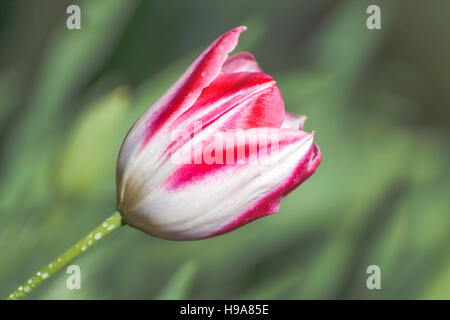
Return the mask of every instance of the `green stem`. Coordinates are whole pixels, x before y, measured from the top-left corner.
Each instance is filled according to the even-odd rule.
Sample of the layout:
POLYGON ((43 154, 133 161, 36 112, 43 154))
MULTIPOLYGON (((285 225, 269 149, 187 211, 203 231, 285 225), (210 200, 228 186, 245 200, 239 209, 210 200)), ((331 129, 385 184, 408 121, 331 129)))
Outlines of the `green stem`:
POLYGON ((125 224, 119 212, 116 212, 95 228, 91 232, 81 239, 57 258, 52 261, 46 266, 40 270, 22 285, 21 285, 5 299, 12 300, 20 299, 25 297, 47 279, 51 277, 55 273, 92 246, 121 226, 125 224))

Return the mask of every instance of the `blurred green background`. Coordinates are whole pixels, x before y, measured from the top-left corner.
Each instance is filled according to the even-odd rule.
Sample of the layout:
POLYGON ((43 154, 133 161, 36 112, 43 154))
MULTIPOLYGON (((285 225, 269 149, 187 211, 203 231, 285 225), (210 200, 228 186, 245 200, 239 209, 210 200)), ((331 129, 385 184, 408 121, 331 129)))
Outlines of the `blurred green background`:
POLYGON ((64 270, 29 295, 35 299, 147 299, 158 298, 281 299, 436 299, 450 298, 450 174, 449 170, 450 62, 450 2, 443 0, 426 1, 315 1, 230 0, 224 1, 110 1, 2 1, 0 8, 0 295, 4 296, 115 211, 115 162, 123 137, 136 119, 181 73, 201 50, 222 33, 238 25, 248 25, 236 51, 252 51, 265 71, 276 78, 288 111, 307 115, 306 131, 316 130, 315 140, 323 152, 323 162, 315 174, 282 202, 280 212, 219 237, 195 242, 174 242, 157 239, 129 227, 123 228, 73 262, 81 267, 82 290, 67 290, 64 270), (82 30, 66 30, 66 7, 73 2, 81 7, 82 30), (382 30, 366 29, 367 5, 380 5, 382 30), (367 266, 375 264, 381 267, 381 290, 366 289, 367 266))

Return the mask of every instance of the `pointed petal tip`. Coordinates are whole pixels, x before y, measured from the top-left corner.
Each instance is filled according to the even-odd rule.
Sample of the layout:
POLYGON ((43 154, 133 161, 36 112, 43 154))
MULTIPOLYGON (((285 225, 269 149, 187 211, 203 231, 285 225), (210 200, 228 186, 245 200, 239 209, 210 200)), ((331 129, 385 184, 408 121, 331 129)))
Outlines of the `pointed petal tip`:
POLYGON ((307 178, 314 173, 318 166, 320 165, 322 157, 322 154, 318 145, 314 144, 312 146, 310 158, 306 169, 307 178))
POLYGON ((307 169, 308 174, 307 178, 308 177, 314 173, 317 168, 320 164, 322 159, 322 154, 318 145, 314 144, 313 147, 311 155, 307 169))
POLYGON ((191 107, 200 95, 203 89, 207 87, 216 79, 227 59, 229 53, 233 51, 237 45, 240 33, 246 30, 246 26, 239 26, 227 32, 218 38, 198 56, 181 76, 148 110, 155 109, 155 113, 150 113, 144 126, 144 138, 140 148, 141 152, 146 147, 153 135, 171 119, 175 118, 191 107))
POLYGON ((236 27, 230 30, 223 35, 225 35, 235 33, 239 34, 238 35, 238 36, 243 32, 247 30, 247 27, 245 26, 238 26, 240 27, 236 27))
MULTIPOLYGON (((230 35, 235 34, 236 38, 236 43, 241 33, 247 30, 247 27, 245 26, 240 26, 235 28, 227 32, 222 36, 224 36, 226 37, 230 35)), ((234 50, 234 46, 231 51, 230 52, 234 50)))
POLYGON ((307 117, 303 115, 296 115, 286 111, 285 116, 284 122, 283 123, 282 128, 290 128, 299 130, 303 130, 304 125, 307 119, 307 117))

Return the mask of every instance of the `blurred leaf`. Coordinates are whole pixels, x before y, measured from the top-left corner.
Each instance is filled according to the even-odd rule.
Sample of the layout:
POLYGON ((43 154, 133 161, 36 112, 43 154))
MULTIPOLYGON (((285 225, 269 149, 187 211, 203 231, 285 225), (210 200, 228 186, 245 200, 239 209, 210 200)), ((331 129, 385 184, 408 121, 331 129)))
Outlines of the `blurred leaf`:
POLYGON ((366 9, 369 4, 365 1, 347 1, 342 3, 331 18, 327 22, 321 31, 323 32, 319 37, 320 52, 316 63, 323 68, 333 70, 341 76, 341 80, 347 82, 342 84, 343 88, 355 81, 368 63, 384 36, 390 21, 390 3, 383 0, 383 28, 374 32, 366 27, 366 9))
MULTIPOLYGON (((448 130, 445 126, 448 102, 448 68, 449 46, 445 39, 448 12, 438 5, 425 5, 416 0, 408 8, 397 2, 378 0, 382 13, 382 30, 368 30, 365 26, 369 1, 280 1, 260 0, 257 5, 236 0, 217 5, 197 0, 180 5, 154 1, 80 0, 83 30, 67 31, 63 13, 48 5, 48 14, 60 19, 46 25, 55 32, 44 37, 45 42, 32 50, 40 54, 31 60, 10 59, 2 52, 0 70, 0 114, 2 161, 0 200, 1 229, 0 234, 0 289, 3 295, 64 249, 114 209, 114 165, 120 144, 131 125, 179 76, 213 37, 213 33, 243 24, 250 28, 242 36, 236 51, 250 50, 268 73, 277 81, 288 111, 308 115, 305 131, 315 130, 315 141, 323 151, 323 160, 316 173, 282 201, 280 211, 222 236, 195 242, 172 242, 153 238, 130 227, 125 228, 75 261, 82 267, 82 291, 69 291, 65 286, 66 275, 63 271, 34 293, 31 298, 65 299, 170 298, 219 299, 242 298, 331 298, 348 299, 409 298, 448 298, 449 276, 448 245, 449 213, 448 130), (368 290, 366 267, 371 264, 380 265, 382 274, 382 290, 368 290), (123 88, 102 96, 122 83, 135 89, 132 102, 123 88), (201 267, 201 277, 197 277, 197 262, 201 267), (29 60, 41 64, 36 67, 28 65, 29 60), (174 267, 184 265, 174 274, 174 267)), ((23 2, 20 15, 10 14, 10 23, 1 26, 1 48, 24 41, 35 35, 22 23, 29 6, 23 2)))
POLYGON ((236 54, 238 52, 244 51, 248 51, 253 52, 255 47, 260 44, 264 36, 267 32, 269 27, 268 22, 264 17, 257 13, 256 13, 245 19, 245 23, 243 25, 247 26, 248 30, 240 37, 239 41, 238 46, 230 55, 236 54))
POLYGON ((198 269, 197 265, 193 262, 189 261, 178 270, 169 281, 165 287, 158 295, 155 299, 164 300, 183 299, 187 299, 189 291, 195 275, 198 269))
POLYGON ((429 287, 425 289, 423 294, 418 298, 422 299, 445 300, 450 300, 450 259, 448 259, 447 263, 443 265, 442 271, 436 274, 433 281, 427 286, 429 287))
POLYGON ((125 134, 121 129, 123 120, 128 110, 130 102, 129 94, 126 89, 122 87, 115 90, 108 95, 97 100, 87 107, 76 122, 70 133, 65 146, 65 150, 62 157, 60 167, 58 171, 59 182, 62 192, 69 196, 76 197, 81 197, 92 192, 99 185, 105 185, 104 180, 107 180, 108 184, 114 185, 115 169, 116 160, 122 139, 125 134))
POLYGON ((35 86, 34 93, 30 99, 30 104, 25 115, 18 124, 9 149, 7 166, 9 166, 7 173, 0 183, 0 197, 15 201, 21 189, 26 183, 26 178, 34 169, 33 164, 27 161, 40 151, 42 145, 50 134, 61 124, 58 120, 57 112, 68 104, 70 96, 85 83, 101 66, 116 41, 133 6, 134 1, 105 0, 87 1, 79 4, 82 8, 82 30, 67 30, 64 23, 61 23, 60 28, 53 38, 46 51, 35 86))
MULTIPOLYGON (((115 43, 135 1, 105 0, 98 1, 85 1, 79 4, 82 9, 82 29, 70 31, 66 29, 64 23, 61 23, 61 28, 54 36, 46 52, 36 83, 35 94, 30 100, 31 104, 28 113, 21 123, 23 131, 18 134, 31 140, 36 139, 36 131, 32 129, 46 130, 45 125, 51 122, 52 116, 68 102, 68 98, 102 66, 102 62, 106 59, 115 43), (110 28, 114 28, 114 32, 110 32, 110 28)), ((19 146, 27 141, 18 140, 19 146)))
POLYGON ((251 289, 238 298, 243 299, 252 299, 256 300, 277 299, 290 299, 292 296, 292 289, 298 288, 299 285, 304 278, 304 273, 300 268, 296 268, 292 271, 285 271, 269 279, 265 282, 257 285, 256 287, 251 289))
POLYGON ((20 95, 20 71, 14 66, 1 71, 0 74, 0 128, 3 128, 10 112, 16 105, 19 99, 20 95))
POLYGON ((344 278, 344 274, 350 262, 349 260, 353 247, 352 243, 342 234, 328 240, 329 241, 304 270, 305 276, 303 281, 298 285, 298 292, 293 294, 293 299, 331 299, 336 298, 336 294, 337 290, 344 278))

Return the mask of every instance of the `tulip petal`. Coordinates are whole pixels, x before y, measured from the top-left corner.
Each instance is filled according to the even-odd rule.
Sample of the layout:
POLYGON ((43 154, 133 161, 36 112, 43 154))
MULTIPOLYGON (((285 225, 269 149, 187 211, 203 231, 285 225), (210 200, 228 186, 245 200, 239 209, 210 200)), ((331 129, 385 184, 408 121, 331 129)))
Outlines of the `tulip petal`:
POLYGON ((171 124, 169 128, 172 134, 171 143, 166 147, 165 154, 172 153, 193 137, 195 133, 201 130, 205 131, 205 136, 212 135, 216 132, 235 129, 247 129, 259 127, 270 127, 279 128, 283 122, 284 114, 284 103, 274 80, 269 76, 263 73, 238 72, 221 74, 210 86, 204 89, 201 95, 194 105, 171 124))
POLYGON ((303 130, 304 124, 306 121, 307 117, 302 115, 295 115, 288 112, 285 112, 285 116, 283 124, 282 124, 281 128, 287 128, 303 130))
POLYGON ((143 148, 149 142, 150 138, 170 120, 175 118, 193 105, 201 93, 203 89, 209 85, 219 74, 230 52, 235 49, 240 33, 247 29, 244 27, 237 27, 223 35, 215 41, 205 50, 198 57, 175 83, 146 111, 133 126, 122 147, 121 154, 130 155, 135 151, 136 146, 140 146, 139 150, 143 148))
POLYGON ((236 129, 247 129, 257 127, 272 127, 279 128, 283 122, 284 114, 284 104, 280 93, 276 86, 275 81, 269 76, 263 73, 238 72, 221 74, 210 86, 204 89, 201 95, 194 105, 171 124, 170 129, 173 130, 177 129, 192 132, 196 122, 200 122, 202 130, 208 126, 212 125, 215 130, 236 129))
POLYGON ((192 240, 210 237, 230 231, 251 221, 278 211, 281 199, 305 180, 315 171, 321 160, 320 150, 313 142, 313 135, 302 131, 306 117, 285 113, 283 100, 274 80, 263 72, 250 53, 242 52, 228 58, 228 54, 236 46, 239 35, 246 27, 239 27, 228 32, 211 44, 191 65, 185 72, 138 120, 128 134, 122 146, 117 163, 117 207, 128 224, 152 235, 171 240, 192 240))
MULTIPOLYGON (((136 205, 125 210, 133 226, 146 232, 166 239, 179 240, 199 239, 217 235, 229 231, 260 217, 273 213, 278 210, 279 202, 294 186, 304 181, 306 175, 311 174, 320 162, 320 153, 313 144, 313 135, 298 130, 269 128, 256 128, 247 130, 239 130, 229 134, 246 139, 238 139, 232 149, 235 155, 232 163, 219 163, 209 164, 205 162, 179 165, 167 161, 153 177, 154 183, 145 184, 145 188, 152 188, 141 192, 144 196, 136 205), (254 135, 261 136, 267 133, 268 129, 271 137, 279 136, 278 148, 271 149, 272 144, 267 144, 267 153, 261 151, 261 140, 257 139, 257 149, 251 142, 254 135), (239 158, 238 150, 246 150, 239 158)), ((225 145, 222 154, 224 158, 230 148, 225 145)))
POLYGON ((191 65, 185 72, 165 94, 155 102, 155 104, 150 108, 153 113, 150 117, 146 119, 146 137, 144 140, 144 147, 156 131, 162 127, 166 122, 177 117, 192 106, 198 98, 204 88, 209 86, 212 81, 218 76, 228 56, 229 52, 233 51, 237 44, 239 34, 247 28, 239 27, 228 32, 219 38, 208 47, 191 65))
POLYGON ((315 172, 321 161, 321 153, 319 147, 313 143, 312 146, 306 155, 298 163, 295 169, 285 181, 282 185, 260 200, 258 203, 223 227, 207 236, 210 237, 215 236, 229 232, 259 218, 275 213, 279 210, 281 200, 295 189, 315 172))
POLYGON ((220 73, 250 72, 264 72, 260 67, 251 53, 247 52, 240 52, 228 58, 224 64, 220 73))
POLYGON ((166 148, 161 144, 160 140, 165 138, 168 132, 160 132, 163 127, 167 127, 167 125, 192 106, 198 98, 205 87, 209 86, 212 81, 218 76, 230 52, 235 49, 240 33, 247 29, 243 26, 231 30, 220 37, 198 56, 183 74, 136 122, 129 132, 121 148, 117 164, 116 179, 118 203, 120 203, 125 191, 126 185, 125 181, 139 163, 144 160, 148 162, 152 162, 157 168, 157 161, 162 160, 158 155, 158 150, 166 148), (160 133, 156 142, 149 147, 155 156, 151 159, 149 154, 142 158, 140 154, 149 143, 152 137, 158 133, 160 133))

